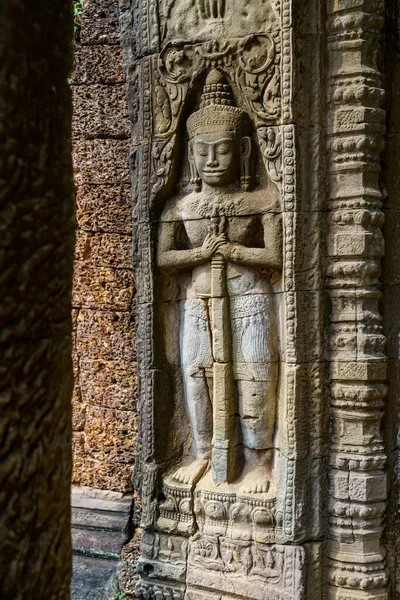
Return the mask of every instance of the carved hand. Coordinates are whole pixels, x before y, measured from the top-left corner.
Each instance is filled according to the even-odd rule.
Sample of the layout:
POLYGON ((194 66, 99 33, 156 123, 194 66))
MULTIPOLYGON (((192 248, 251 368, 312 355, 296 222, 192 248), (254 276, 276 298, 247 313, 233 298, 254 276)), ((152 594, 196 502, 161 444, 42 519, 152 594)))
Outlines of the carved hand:
POLYGON ((217 235, 215 235, 208 233, 206 236, 202 245, 202 249, 203 257, 207 260, 211 258, 215 254, 220 251, 223 246, 227 245, 227 241, 226 234, 222 233, 217 235))
POLYGON ((235 247, 235 245, 228 241, 226 241, 223 245, 219 246, 218 250, 218 254, 222 255, 227 262, 231 259, 231 255, 232 251, 235 247))

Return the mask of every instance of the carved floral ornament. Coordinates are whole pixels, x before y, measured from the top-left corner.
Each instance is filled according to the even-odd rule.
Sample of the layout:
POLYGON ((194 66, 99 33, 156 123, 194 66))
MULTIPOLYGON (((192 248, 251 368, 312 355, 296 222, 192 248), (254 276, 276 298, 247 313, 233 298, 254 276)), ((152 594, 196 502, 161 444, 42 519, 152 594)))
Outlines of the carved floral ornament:
POLYGON ((175 131, 188 88, 202 72, 217 68, 223 69, 231 80, 243 95, 250 113, 257 124, 279 123, 281 113, 280 84, 281 79, 280 68, 280 37, 275 34, 258 34, 232 41, 211 41, 196 45, 179 45, 170 43, 166 45, 160 56, 159 63, 159 84, 155 90, 155 108, 157 121, 156 128, 158 137, 168 137, 175 131))

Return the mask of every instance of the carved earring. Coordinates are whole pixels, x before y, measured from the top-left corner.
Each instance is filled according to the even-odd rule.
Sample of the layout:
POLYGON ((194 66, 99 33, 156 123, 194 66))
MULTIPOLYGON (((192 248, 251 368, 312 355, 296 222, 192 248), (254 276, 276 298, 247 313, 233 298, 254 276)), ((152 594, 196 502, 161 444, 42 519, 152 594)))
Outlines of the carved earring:
POLYGON ((189 154, 190 178, 190 183, 193 185, 194 191, 199 192, 201 191, 201 179, 199 176, 195 163, 192 150, 191 144, 189 142, 189 154))
POLYGON ((241 139, 240 146, 240 156, 241 178, 240 176, 241 189, 244 191, 250 191, 253 186, 253 179, 251 171, 251 166, 250 162, 251 156, 251 138, 246 136, 241 139))
POLYGON ((193 185, 194 191, 199 192, 201 191, 201 179, 198 174, 197 170, 194 164, 190 161, 190 168, 191 174, 190 183, 193 185))

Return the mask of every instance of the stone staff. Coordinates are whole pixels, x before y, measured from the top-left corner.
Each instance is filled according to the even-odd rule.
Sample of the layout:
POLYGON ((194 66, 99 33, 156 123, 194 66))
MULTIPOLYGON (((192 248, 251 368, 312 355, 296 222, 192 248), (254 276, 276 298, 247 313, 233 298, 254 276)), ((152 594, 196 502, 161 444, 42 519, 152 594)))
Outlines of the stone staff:
MULTIPOLYGON (((227 287, 226 264, 224 257, 218 253, 213 256, 211 263, 211 308, 213 363, 213 439, 212 462, 212 477, 215 482, 230 482, 235 479, 233 450, 234 424, 234 393, 233 384, 231 339, 228 292, 227 287)), ((211 220, 210 230, 215 235, 224 233, 226 217, 219 217, 217 208, 215 208, 211 220)))

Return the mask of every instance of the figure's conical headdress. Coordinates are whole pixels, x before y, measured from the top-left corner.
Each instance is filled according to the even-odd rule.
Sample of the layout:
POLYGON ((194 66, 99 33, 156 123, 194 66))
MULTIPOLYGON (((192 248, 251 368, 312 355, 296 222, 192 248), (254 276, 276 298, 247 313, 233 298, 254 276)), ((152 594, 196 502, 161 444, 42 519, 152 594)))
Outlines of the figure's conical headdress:
POLYGON ((248 131, 247 114, 242 110, 234 105, 231 89, 227 83, 224 74, 215 69, 211 71, 207 77, 203 91, 201 100, 200 109, 194 113, 188 118, 187 123, 188 134, 190 139, 196 135, 210 133, 228 131, 238 132, 240 134, 246 134, 248 131))

